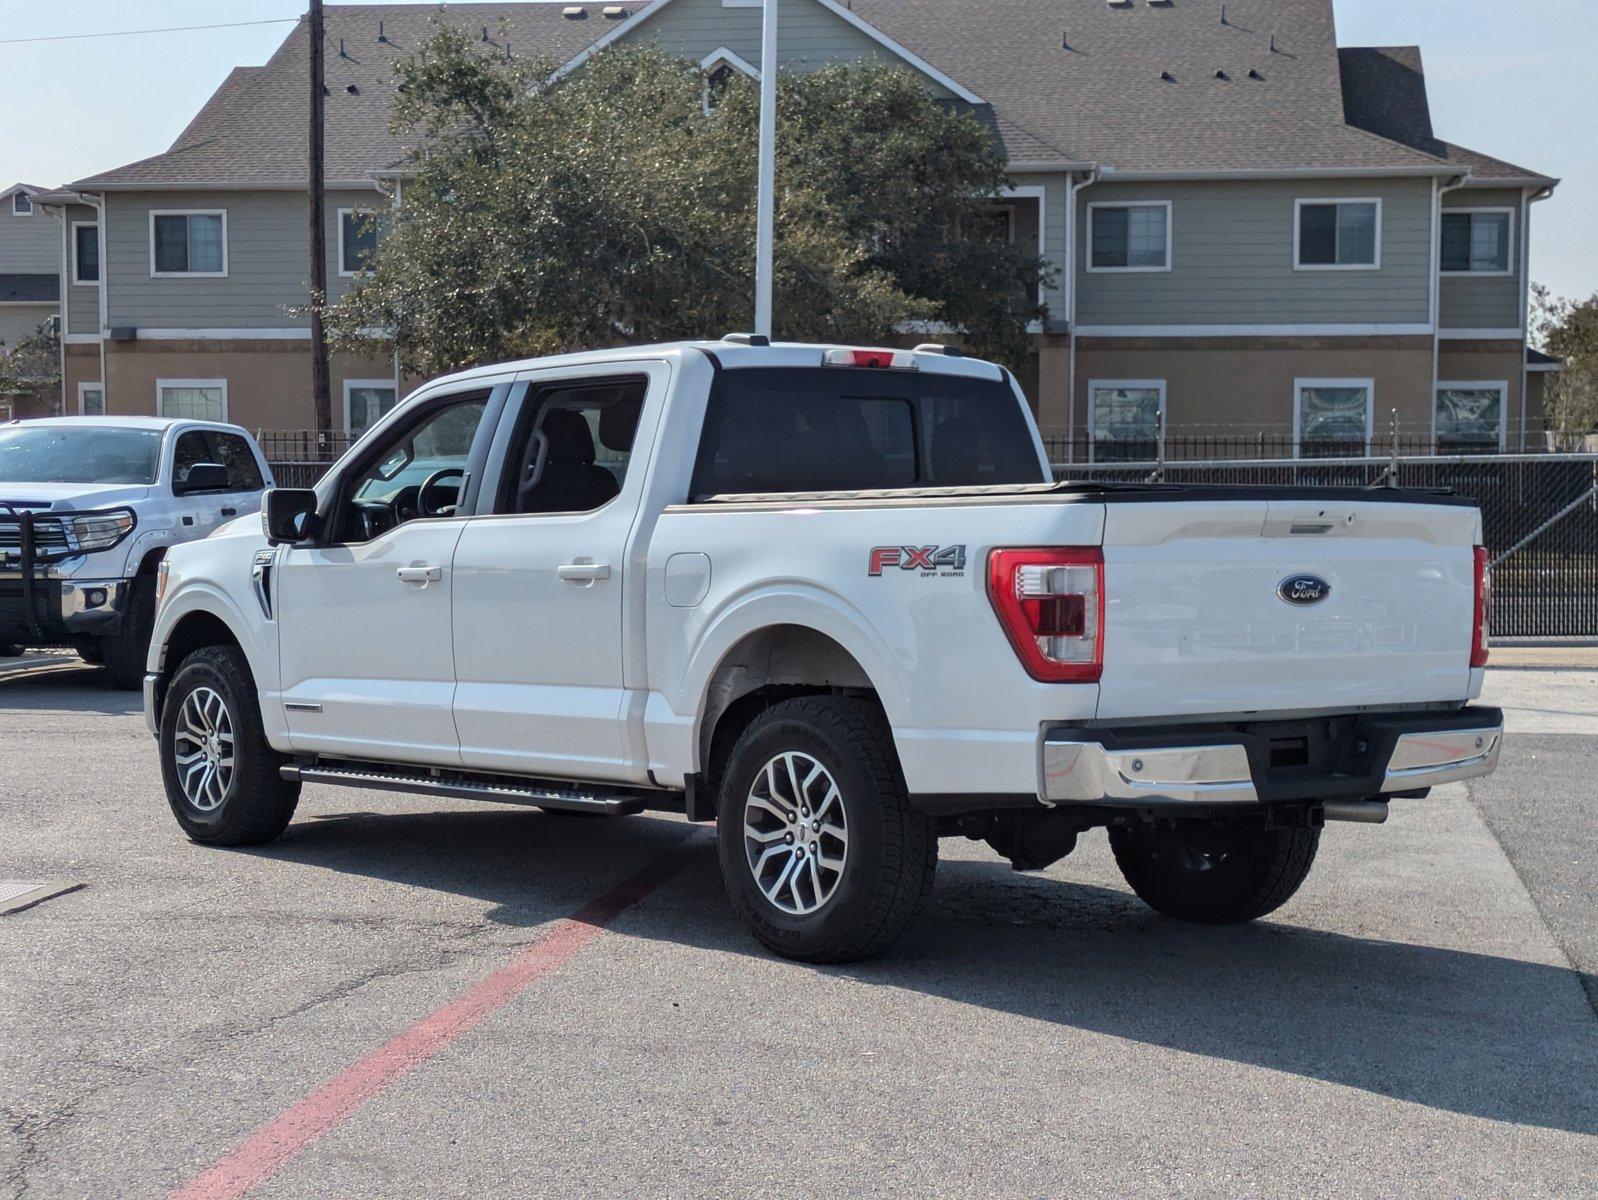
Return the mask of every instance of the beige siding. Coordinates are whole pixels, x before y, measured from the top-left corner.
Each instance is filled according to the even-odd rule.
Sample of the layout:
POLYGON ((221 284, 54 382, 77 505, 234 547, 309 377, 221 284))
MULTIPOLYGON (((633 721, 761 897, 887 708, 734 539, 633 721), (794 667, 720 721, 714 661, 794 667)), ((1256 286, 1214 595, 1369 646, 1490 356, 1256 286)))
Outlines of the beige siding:
MULTIPOLYGON (((628 35, 630 40, 655 42, 670 53, 698 61, 720 48, 727 47, 757 69, 761 63, 761 10, 757 7, 724 7, 720 0, 679 0, 628 35)), ((781 67, 786 70, 812 70, 836 62, 870 61, 902 65, 903 61, 869 36, 811 0, 791 0, 780 9, 779 54, 781 67)), ((947 90, 934 83, 935 92, 948 97, 947 90)))
MULTIPOLYGON (((171 192, 167 193, 114 193, 108 196, 106 274, 110 326, 146 329, 278 329, 305 327, 306 317, 290 311, 307 303, 307 263, 306 202, 303 194, 291 192, 171 192), (226 210, 227 277, 151 278, 150 216, 151 210, 226 210)), ((336 300, 349 284, 338 276, 336 211, 343 207, 369 208, 387 203, 377 192, 329 192, 326 220, 329 295, 336 300)))
POLYGON ((1430 181, 1396 180, 1103 183, 1082 190, 1078 203, 1078 321, 1081 326, 1168 325, 1428 325, 1430 320, 1430 181), (1382 201, 1380 270, 1370 271, 1304 271, 1295 269, 1295 199, 1376 197, 1382 201), (1087 204, 1123 200, 1169 200, 1172 204, 1172 271, 1155 273, 1088 274, 1087 204))
POLYGON ((14 216, 11 212, 11 201, 9 197, 0 206, 0 273, 57 273, 60 268, 60 225, 56 219, 36 205, 31 216, 14 216))
POLYGON ((1513 272, 1507 276, 1442 275, 1440 282, 1440 326, 1445 329, 1518 329, 1521 322, 1522 269, 1521 256, 1523 240, 1521 236, 1522 200, 1519 191, 1464 190, 1447 193, 1443 198, 1444 209, 1478 208, 1510 208, 1514 210, 1511 220, 1513 272))
MULTIPOLYGON (((72 283, 71 244, 70 239, 67 243, 67 264, 63 276, 63 289, 64 329, 69 334, 97 336, 101 328, 99 289, 96 285, 77 285, 72 283)), ((68 223, 97 221, 97 211, 86 206, 69 206, 66 219, 68 223)))

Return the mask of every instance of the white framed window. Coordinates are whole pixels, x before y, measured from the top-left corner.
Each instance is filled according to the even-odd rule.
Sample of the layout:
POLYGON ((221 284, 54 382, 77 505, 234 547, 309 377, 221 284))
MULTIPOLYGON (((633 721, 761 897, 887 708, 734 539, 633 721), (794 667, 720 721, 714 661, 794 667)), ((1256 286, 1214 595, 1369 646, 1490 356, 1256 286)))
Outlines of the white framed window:
POLYGON ((1476 381, 1472 382, 1438 382, 1435 389, 1433 413, 1433 438, 1439 452, 1474 452, 1502 450, 1506 442, 1508 399, 1508 381, 1476 381))
POLYGON ((337 235, 339 276, 352 277, 368 267, 384 232, 381 212, 369 209, 341 208, 337 210, 338 224, 337 235))
POLYGON ((75 221, 71 223, 72 281, 78 285, 96 285, 101 278, 99 233, 97 223, 92 221, 75 221))
POLYGON ((398 389, 395 379, 346 379, 343 384, 343 406, 344 428, 351 437, 358 437, 363 434, 394 408, 398 401, 398 389))
POLYGON ((157 416, 215 421, 228 420, 227 379, 158 379, 156 384, 157 416))
POLYGON ((227 215, 225 209, 211 210, 151 210, 149 216, 150 274, 152 278, 226 277, 228 273, 227 237, 227 215))
POLYGON ((726 47, 720 47, 699 61, 699 66, 704 75, 702 108, 707 117, 712 112, 726 88, 741 75, 753 80, 759 80, 759 70, 734 51, 726 47))
POLYGON ((1514 210, 1506 207, 1493 208, 1449 209, 1442 211, 1440 269, 1444 275, 1509 276, 1515 271, 1513 227, 1514 210))
POLYGON ((11 195, 11 212, 13 216, 33 216, 34 210, 31 195, 22 189, 11 195))
POLYGON ((1374 410, 1374 379, 1296 379, 1295 384, 1294 427, 1295 455, 1302 458, 1359 456, 1368 454, 1371 442, 1374 410))
POLYGON ((1096 202, 1088 205, 1088 273, 1169 272, 1172 264, 1172 203, 1168 201, 1096 202))
POLYGON ((1090 461, 1149 461, 1157 458, 1164 439, 1166 399, 1166 380, 1093 380, 1089 382, 1088 416, 1090 461))
POLYGON ((1379 270, 1381 258, 1382 203, 1374 198, 1295 199, 1295 270, 1379 270))
POLYGON ((104 387, 102 383, 95 381, 80 381, 77 385, 77 411, 82 416, 101 416, 106 414, 104 387))

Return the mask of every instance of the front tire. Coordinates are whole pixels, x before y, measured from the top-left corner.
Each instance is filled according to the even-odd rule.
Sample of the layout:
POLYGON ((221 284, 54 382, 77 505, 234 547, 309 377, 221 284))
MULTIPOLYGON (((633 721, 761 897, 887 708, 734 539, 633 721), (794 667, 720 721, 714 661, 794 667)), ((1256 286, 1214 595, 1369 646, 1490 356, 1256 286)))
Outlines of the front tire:
POLYGON ((1262 817, 1238 817, 1215 821, 1187 820, 1112 827, 1109 833, 1111 847, 1123 877, 1147 905, 1176 920, 1213 925, 1242 923, 1262 917, 1282 906, 1300 887, 1314 862, 1320 837, 1320 829, 1267 827, 1262 817))
POLYGON ((208 845, 231 846, 257 845, 272 841, 288 826, 297 805, 301 785, 283 780, 279 772, 282 759, 267 743, 251 672, 244 654, 234 646, 210 646, 195 651, 181 664, 166 695, 162 710, 160 748, 163 782, 175 819, 192 840, 208 845))
POLYGON ((141 689, 154 625, 156 579, 153 573, 146 572, 136 577, 129 585, 129 600, 121 632, 101 639, 101 659, 109 673, 113 684, 119 690, 136 691, 141 689))
POLYGON ((783 957, 814 963, 856 962, 884 952, 914 920, 932 887, 937 858, 937 838, 932 822, 910 806, 888 728, 880 712, 865 701, 814 695, 778 703, 755 720, 740 738, 723 773, 718 816, 718 836, 723 879, 733 906, 760 942, 783 957))

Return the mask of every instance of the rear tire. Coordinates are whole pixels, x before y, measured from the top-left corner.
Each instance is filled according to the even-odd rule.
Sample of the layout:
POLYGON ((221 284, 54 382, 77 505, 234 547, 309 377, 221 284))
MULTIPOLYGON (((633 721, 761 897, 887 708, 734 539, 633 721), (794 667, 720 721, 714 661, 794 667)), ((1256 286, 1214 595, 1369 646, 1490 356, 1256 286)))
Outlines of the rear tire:
POLYGON ((25 650, 20 645, 7 643, 0 643, 0 658, 12 658, 21 657, 25 650))
POLYGON ((284 780, 278 772, 283 760, 266 740, 253 678, 244 654, 234 646, 208 646, 194 652, 181 664, 167 692, 162 709, 160 748, 163 782, 175 819, 192 840, 208 845, 231 846, 257 845, 272 841, 288 826, 297 805, 301 784, 284 780))
POLYGON ((153 573, 146 572, 139 575, 128 586, 128 603, 120 633, 101 639, 102 660, 110 675, 113 685, 120 690, 138 691, 142 688, 154 620, 156 579, 153 573))
POLYGON ((1234 924, 1254 920, 1279 908, 1299 889, 1314 862, 1321 833, 1317 828, 1267 828, 1262 817, 1238 817, 1215 822, 1192 820, 1114 827, 1109 831, 1111 848, 1122 874, 1137 895, 1152 908, 1173 919, 1204 924, 1234 924))
POLYGON ((723 879, 733 906, 762 944, 784 957, 817 964, 859 961, 885 952, 917 915, 932 887, 937 859, 937 835, 931 819, 911 808, 889 729, 879 710, 860 700, 814 695, 775 704, 741 734, 722 777, 717 831, 723 879))

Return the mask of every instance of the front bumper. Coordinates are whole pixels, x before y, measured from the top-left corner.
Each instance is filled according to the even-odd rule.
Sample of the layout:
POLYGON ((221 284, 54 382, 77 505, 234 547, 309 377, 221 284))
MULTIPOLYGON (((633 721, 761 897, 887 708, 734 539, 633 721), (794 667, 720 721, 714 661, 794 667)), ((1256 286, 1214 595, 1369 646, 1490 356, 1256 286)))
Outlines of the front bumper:
POLYGON ((12 570, 0 572, 0 642, 18 642, 32 645, 69 644, 80 638, 113 635, 120 632, 127 603, 129 581, 123 578, 78 580, 53 577, 34 572, 30 578, 12 570))
POLYGON ((1503 734, 1502 711, 1490 708, 1466 708, 1450 714, 1376 714, 1301 721, 1273 721, 1170 728, 1051 729, 1043 741, 1041 795, 1049 803, 1166 810, 1222 808, 1422 794, 1429 788, 1489 774, 1497 765, 1503 734))

